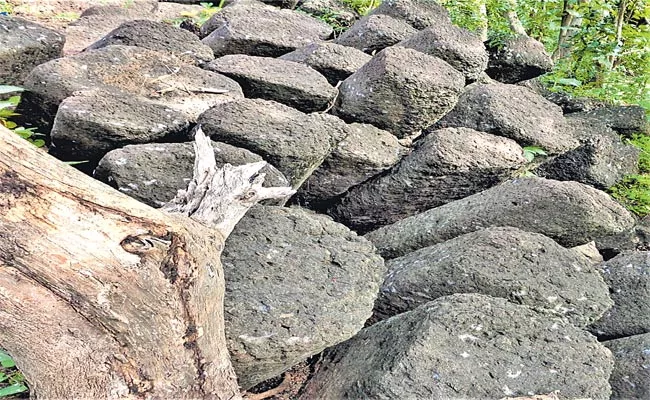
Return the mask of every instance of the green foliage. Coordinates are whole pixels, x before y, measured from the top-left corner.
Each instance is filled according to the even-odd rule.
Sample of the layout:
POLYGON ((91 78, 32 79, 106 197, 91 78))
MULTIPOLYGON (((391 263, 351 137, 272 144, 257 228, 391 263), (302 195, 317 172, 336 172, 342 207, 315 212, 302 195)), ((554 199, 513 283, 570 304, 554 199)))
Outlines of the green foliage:
POLYGON ((381 0, 342 0, 342 3, 348 6, 354 10, 361 15, 366 15, 370 11, 378 6, 381 2, 381 0))
POLYGON ((13 12, 13 8, 11 4, 10 4, 5 0, 0 0, 0 14, 10 14, 13 12))
POLYGON ((638 175, 629 175, 621 182, 609 190, 610 194, 629 210, 641 217, 643 217, 650 214, 650 174, 642 174, 638 175))
POLYGON ((187 11, 181 12, 180 17, 165 21, 178 27, 183 21, 188 20, 199 26, 203 25, 206 22, 215 14, 219 12, 223 7, 225 3, 225 0, 220 0, 219 4, 215 6, 214 3, 206 2, 199 3, 202 7, 202 9, 198 11, 187 11))
MULTIPOLYGON (((4 100, 0 100, 0 125, 1 125, 17 134, 23 138, 29 141, 37 147, 42 147, 45 145, 45 141, 39 137, 45 136, 36 132, 35 133, 35 128, 27 128, 21 127, 11 120, 11 118, 20 115, 13 111, 20 101, 20 95, 14 95, 4 100)), ((18 87, 5 85, 0 85, 0 96, 16 92, 21 92, 24 90, 18 87)))
MULTIPOLYGON (((616 22, 619 0, 568 0, 568 12, 576 22, 565 27, 561 27, 564 8, 564 0, 520 0, 516 2, 517 15, 529 35, 543 43, 550 54, 558 49, 560 32, 565 32, 569 35, 566 44, 567 55, 558 60, 554 70, 541 79, 554 90, 565 92, 576 97, 590 97, 615 103, 638 104, 650 110, 650 25, 639 22, 650 19, 650 0, 629 0, 627 6, 620 43, 616 39, 616 22)), ((458 25, 477 32, 484 26, 486 15, 488 26, 488 44, 497 47, 514 35, 505 16, 505 12, 512 9, 512 0, 438 0, 449 10, 452 20, 458 25), (480 6, 485 3, 487 14, 480 13, 480 6)))
POLYGON ((622 182, 609 189, 610 194, 625 206, 629 210, 641 217, 650 214, 650 136, 644 135, 635 135, 628 143, 640 149, 639 164, 639 174, 627 176, 622 182))
POLYGON ((25 380, 23 375, 16 368, 14 360, 4 351, 0 349, 0 398, 4 398, 27 391, 28 389, 25 385, 25 380))
POLYGON ((523 148, 524 152, 524 157, 528 162, 532 162, 537 156, 545 156, 549 155, 545 152, 545 150, 539 147, 535 146, 528 146, 523 148))

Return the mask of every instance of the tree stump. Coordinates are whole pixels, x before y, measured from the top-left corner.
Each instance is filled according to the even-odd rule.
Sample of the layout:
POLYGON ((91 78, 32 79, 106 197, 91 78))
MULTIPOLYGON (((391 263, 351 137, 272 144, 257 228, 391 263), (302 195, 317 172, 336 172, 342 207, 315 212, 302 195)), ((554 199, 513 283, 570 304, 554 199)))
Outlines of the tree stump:
POLYGON ((223 312, 224 279, 220 259, 225 240, 237 222, 257 201, 268 198, 283 198, 294 193, 290 188, 262 188, 262 163, 217 169, 209 140, 198 130, 195 143, 196 155, 194 178, 189 187, 161 210, 150 208, 58 161, 0 126, 0 345, 11 354, 30 385, 33 395, 43 398, 99 398, 236 399, 241 397, 225 343, 223 312))

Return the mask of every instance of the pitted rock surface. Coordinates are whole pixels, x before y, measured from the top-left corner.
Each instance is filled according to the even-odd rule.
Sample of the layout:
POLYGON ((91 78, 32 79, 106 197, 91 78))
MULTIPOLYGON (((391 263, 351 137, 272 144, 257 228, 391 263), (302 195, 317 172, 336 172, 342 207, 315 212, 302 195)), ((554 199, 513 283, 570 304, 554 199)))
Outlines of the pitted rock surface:
POLYGON ((326 77, 330 84, 336 86, 339 82, 344 80, 355 72, 371 59, 372 57, 359 50, 349 47, 333 43, 325 42, 312 44, 298 49, 279 58, 283 60, 292 61, 306 64, 326 77))
POLYGON ((394 18, 388 15, 379 14, 364 16, 347 30, 334 40, 334 43, 355 48, 369 54, 373 54, 398 43, 414 34, 418 31, 406 22, 402 20, 394 18))
POLYGON ((20 18, 0 15, 0 62, 0 85, 11 85, 18 86, 22 85, 29 72, 38 65, 62 56, 65 37, 58 32, 20 18))
POLYGON ((294 188, 298 188, 324 160, 341 140, 347 135, 347 127, 345 123, 334 116, 323 114, 306 114, 282 104, 271 101, 258 99, 243 99, 213 108, 202 114, 198 121, 205 133, 215 140, 247 149, 261 156, 285 175, 289 180, 294 188))
MULTIPOLYGON (((94 177, 112 186, 118 190, 136 199, 153 207, 161 207, 175 197, 179 189, 186 189, 193 175, 193 167, 195 155, 193 143, 153 143, 138 145, 129 145, 109 152, 100 161, 94 172, 94 177)), ((244 149, 238 148, 224 143, 212 142, 217 168, 227 163, 235 166, 262 161, 262 157, 244 149)), ((263 186, 272 187, 290 186, 284 175, 268 164, 261 172, 266 174, 263 186)))
POLYGON ((338 221, 359 232, 366 232, 427 210, 479 192, 510 178, 515 171, 526 163, 522 149, 514 141, 465 128, 448 128, 435 131, 416 142, 414 149, 389 171, 373 178, 353 188, 328 209, 328 214, 338 221))
POLYGON ((507 227, 494 227, 466 234, 389 261, 387 265, 388 271, 375 304, 375 318, 384 319, 413 309, 429 301, 448 295, 462 293, 476 293, 504 298, 513 303, 549 311, 553 314, 567 318, 577 326, 583 327, 600 318, 613 304, 609 296, 609 288, 591 261, 573 250, 564 248, 546 236, 507 227))
POLYGON ((399 47, 391 47, 381 51, 360 69, 341 84, 338 104, 334 110, 336 115, 353 122, 369 123, 386 130, 400 138, 412 135, 435 122, 453 108, 464 85, 464 76, 441 59, 410 49, 399 47))
POLYGON ((613 358, 610 352, 589 333, 570 324, 567 320, 498 298, 474 294, 463 294, 443 297, 408 312, 373 325, 349 340, 327 351, 320 368, 308 384, 301 399, 415 399, 419 400, 468 398, 493 399, 551 393, 557 390, 569 398, 590 398, 596 400, 608 400, 610 393, 608 379, 613 367, 613 358))
POLYGON ((522 146, 538 146, 553 154, 561 153, 576 148, 579 144, 578 139, 571 135, 570 131, 567 127, 561 109, 530 90, 520 86, 496 83, 492 84, 481 84, 477 83, 466 87, 461 95, 455 108, 434 125, 431 129, 437 129, 445 127, 466 127, 500 136, 507 137, 516 141, 522 146))
POLYGON ((185 30, 173 26, 166 23, 146 20, 132 20, 124 23, 90 46, 86 50, 96 49, 112 45, 119 45, 134 46, 162 52, 171 53, 180 58, 185 59, 197 65, 201 65, 214 59, 214 55, 209 47, 202 43, 197 36, 185 30))
POLYGON ((306 45, 328 39, 332 34, 332 28, 325 23, 306 14, 291 10, 282 10, 253 1, 235 2, 224 8, 208 20, 200 29, 205 37, 201 40, 212 49, 216 57, 232 54, 246 54, 255 56, 276 57, 306 45))
POLYGON ((530 232, 540 233, 553 239, 566 248, 584 244, 596 239, 625 231, 634 225, 635 219, 629 212, 605 193, 586 185, 575 182, 563 182, 532 177, 514 179, 476 194, 421 213, 376 230, 364 235, 376 245, 384 257, 393 259, 418 249, 442 242, 467 233, 494 226, 510 226, 530 232))
POLYGON ((304 112, 324 111, 337 95, 337 90, 329 84, 326 78, 315 70, 304 64, 285 60, 245 55, 228 55, 219 58, 206 65, 206 69, 228 76, 240 84, 246 98, 260 98, 275 101, 292 107, 304 112))
POLYGON ((373 303, 384 272, 383 260, 376 253, 372 244, 326 217, 299 209, 259 206, 250 210, 238 224, 226 242, 222 257, 226 286, 224 305, 227 344, 240 386, 248 388, 264 380, 278 375, 289 368, 326 348, 348 339, 360 330, 371 313, 373 303))
POLYGON ((614 303, 613 307, 599 320, 590 327, 590 331, 602 339, 612 339, 641 334, 650 333, 650 251, 626 251, 613 258, 602 263, 599 267, 602 274, 610 289, 611 296, 614 303))
POLYGON ((488 64, 488 54, 482 41, 479 36, 465 29, 450 24, 438 24, 425 29, 415 34, 397 45, 413 49, 440 58, 465 75, 466 79, 470 81, 476 81, 481 73, 485 70, 488 64))

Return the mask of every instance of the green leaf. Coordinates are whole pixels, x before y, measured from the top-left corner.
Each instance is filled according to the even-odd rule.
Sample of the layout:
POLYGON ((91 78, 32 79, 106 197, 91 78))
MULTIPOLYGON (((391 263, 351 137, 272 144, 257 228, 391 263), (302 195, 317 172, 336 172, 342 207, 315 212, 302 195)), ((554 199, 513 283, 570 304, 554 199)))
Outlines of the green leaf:
POLYGON ((64 162, 69 165, 74 165, 81 164, 89 162, 89 160, 85 160, 83 161, 70 161, 64 162))
POLYGON ((6 397, 27 391, 28 389, 25 385, 17 383, 6 387, 1 389, 0 390, 0 398, 2 397, 6 397))
POLYGON ((6 353, 2 351, 0 351, 0 365, 5 368, 11 368, 15 367, 15 363, 13 359, 6 353))
POLYGON ((16 86, 6 85, 0 85, 0 94, 3 94, 15 92, 20 92, 24 91, 24 89, 16 86))
POLYGON ((562 78, 558 80, 557 79, 557 83, 563 85, 578 87, 582 85, 582 82, 579 80, 572 78, 562 78))

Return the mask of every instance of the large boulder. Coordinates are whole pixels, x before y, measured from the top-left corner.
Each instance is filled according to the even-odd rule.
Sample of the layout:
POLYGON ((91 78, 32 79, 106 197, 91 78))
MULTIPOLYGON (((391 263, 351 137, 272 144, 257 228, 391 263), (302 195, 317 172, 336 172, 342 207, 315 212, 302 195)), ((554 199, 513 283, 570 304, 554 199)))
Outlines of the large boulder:
POLYGON ((30 118, 34 124, 41 127, 41 132, 49 132, 59 104, 67 97, 91 90, 102 91, 130 96, 139 96, 169 108, 171 113, 182 113, 184 117, 194 122, 198 115, 212 106, 243 97, 241 89, 236 82, 224 76, 187 64, 175 56, 137 47, 116 45, 90 51, 76 55, 54 60, 36 67, 25 80, 24 86, 27 91, 23 96, 18 112, 30 118))
POLYGON ((544 163, 535 169, 535 174, 541 177, 558 180, 575 181, 590 185, 602 190, 606 190, 620 181, 626 176, 638 172, 639 149, 633 146, 623 144, 619 136, 612 132, 603 131, 582 139, 579 147, 559 155, 544 163))
POLYGON ((89 92, 66 98, 60 105, 50 135, 51 140, 50 153, 63 160, 87 160, 96 162, 109 151, 130 144, 137 144, 168 140, 178 140, 186 136, 190 123, 186 116, 165 106, 141 97, 131 96, 125 93, 95 92, 89 92))
POLYGON ((96 42, 90 45, 86 50, 96 49, 112 45, 123 45, 140 47, 161 52, 168 52, 197 65, 201 65, 212 60, 214 56, 211 49, 200 41, 197 36, 186 30, 175 27, 167 23, 147 20, 134 20, 123 23, 96 42))
POLYGON ((650 124, 646 116, 646 110, 642 107, 637 105, 623 106, 608 105, 608 106, 599 107, 592 110, 571 114, 571 117, 583 118, 593 123, 600 123, 616 131, 620 134, 626 136, 631 136, 638 133, 650 134, 650 124))
POLYGON ((334 148, 347 134, 346 123, 331 115, 319 114, 306 114, 287 106, 272 101, 257 99, 244 99, 214 107, 202 114, 199 119, 202 129, 215 140, 247 149, 262 156, 265 160, 277 168, 287 177, 294 188, 298 188, 324 160, 334 148))
POLYGON ((533 38, 526 36, 519 36, 515 38, 506 40, 504 44, 498 47, 489 48, 490 58, 486 72, 491 78, 504 83, 512 84, 537 77, 551 71, 553 67, 553 62, 550 55, 546 52, 543 44, 533 38))
POLYGON ((392 258, 401 256, 415 250, 448 240, 466 233, 493 226, 512 226, 526 231, 540 233, 553 239, 567 248, 587 243, 595 239, 624 231, 634 224, 634 217, 624 208, 605 193, 586 185, 574 182, 563 182, 533 177, 510 180, 500 185, 457 201, 432 209, 381 228, 366 235, 378 248, 385 257, 392 258))
POLYGON ((226 286, 224 305, 227 343, 240 386, 246 389, 264 380, 278 375, 287 369, 326 348, 348 339, 360 330, 371 313, 373 303, 384 271, 383 260, 376 254, 372 244, 324 216, 297 209, 274 207, 256 207, 249 211, 227 239, 222 256, 226 286))
POLYGON ((579 146, 578 139, 571 135, 570 129, 566 125, 561 108, 549 102, 535 93, 521 86, 496 83, 490 84, 482 84, 476 83, 467 87, 461 95, 455 108, 434 125, 431 129, 437 129, 445 127, 466 127, 500 136, 507 137, 516 141, 522 146, 538 146, 550 153, 561 153, 579 146))
POLYGON ((448 64, 440 59, 414 50, 401 47, 391 47, 383 50, 341 84, 338 104, 334 109, 336 114, 347 120, 368 123, 389 131, 400 138, 409 136, 432 124, 455 106, 465 81, 464 76, 448 64))
POLYGON ((609 348, 613 355, 615 360, 614 368, 610 378, 610 383, 612 390, 611 400, 650 399, 650 333, 645 334, 637 335, 603 342, 604 345, 609 348))
POLYGON ((446 8, 434 1, 428 0, 384 0, 378 7, 371 11, 370 15, 386 15, 403 20, 408 23, 416 29, 421 30, 430 27, 450 23, 450 18, 446 8))
POLYGON ((376 324, 362 331, 351 339, 327 351, 322 365, 309 382, 301 399, 409 399, 416 400, 469 398, 474 399, 501 399, 506 397, 544 395, 557 391, 568 398, 590 398, 594 400, 608 400, 610 393, 608 379, 613 366, 612 354, 591 335, 562 318, 508 302, 504 299, 475 294, 462 294, 443 297, 410 311, 376 324))
POLYGON ((82 51, 124 23, 135 20, 151 20, 162 22, 177 18, 184 13, 197 14, 204 8, 199 5, 186 5, 175 3, 166 3, 155 0, 103 0, 99 1, 87 2, 86 5, 95 4, 84 10, 79 19, 69 24, 65 29, 66 43, 64 47, 64 55, 75 54, 82 51))
POLYGON ((326 23, 310 16, 293 10, 279 9, 252 1, 236 2, 224 8, 209 19, 201 28, 202 33, 206 36, 202 41, 209 46, 217 57, 230 54, 245 54, 259 56, 276 57, 312 43, 327 39, 332 35, 332 29, 326 23))
POLYGON ((609 288, 589 259, 572 250, 564 248, 546 236, 507 227, 494 227, 466 234, 389 261, 387 265, 388 271, 375 304, 375 318, 383 319, 411 310, 429 301, 448 295, 462 293, 478 293, 507 299, 511 302, 545 310, 557 315, 566 317, 577 326, 583 327, 600 318, 613 304, 609 296, 609 288))
POLYGON ((610 339, 646 333, 650 333, 650 252, 646 251, 634 252, 626 251, 600 265, 600 269, 606 282, 609 286, 611 295, 614 305, 602 318, 590 327, 590 331, 602 339, 610 339))
POLYGON ((394 18, 390 16, 378 14, 379 15, 368 15, 362 18, 335 39, 334 43, 355 48, 369 54, 373 54, 398 43, 416 33, 418 31, 403 20, 394 18))
POLYGON ((337 95, 337 90, 329 84, 326 78, 315 70, 304 64, 274 58, 243 55, 227 55, 219 58, 207 64, 205 68, 232 78, 240 84, 246 98, 259 98, 276 101, 304 112, 324 111, 337 95))
POLYGON ((0 85, 22 85, 29 72, 35 67, 48 61, 62 56, 63 47, 65 42, 65 37, 57 32, 34 23, 15 17, 0 15, 0 28, 2 33, 0 37, 0 85))
POLYGON ((296 201, 300 204, 316 210, 322 210, 332 202, 334 198, 343 194, 349 189, 388 169, 397 163, 407 151, 392 134, 367 124, 354 123, 347 126, 348 134, 307 180, 301 187, 296 195, 296 201))
POLYGON ((338 221, 359 232, 366 232, 427 210, 476 193, 493 186, 509 178, 516 170, 527 162, 523 155, 523 150, 514 141, 465 128, 447 128, 433 132, 417 142, 413 151, 387 173, 378 176, 353 188, 328 210, 328 214, 338 221))
POLYGON ((465 29, 456 26, 450 23, 435 25, 425 29, 413 35, 409 38, 399 43, 399 46, 410 48, 440 58, 465 75, 466 79, 470 81, 476 81, 481 73, 486 69, 488 62, 488 55, 481 39, 478 35, 465 29))
MULTIPOLYGON (((135 145, 130 145, 109 152, 100 161, 94 172, 94 177, 108 184, 134 198, 153 207, 160 207, 168 202, 176 196, 178 190, 186 188, 193 175, 193 168, 195 155, 193 143, 158 143, 135 145)), ((262 157, 244 149, 238 148, 224 143, 212 142, 217 168, 227 163, 235 166, 262 161, 262 157)), ((280 187, 289 185, 285 177, 272 166, 267 165, 261 172, 266 174, 263 186, 274 187, 280 187)))
POLYGON ((355 72, 371 59, 372 57, 357 49, 330 42, 317 43, 306 46, 281 56, 280 59, 284 60, 297 62, 305 64, 322 74, 328 81, 332 85, 336 86, 339 82, 344 80, 355 72))
POLYGON ((523 86, 531 90, 545 98, 547 100, 561 107, 564 113, 566 114, 586 111, 605 106, 605 102, 591 98, 579 97, 574 97, 564 92, 558 91, 551 91, 544 83, 540 82, 539 78, 534 78, 519 82, 518 81, 517 85, 523 86))

